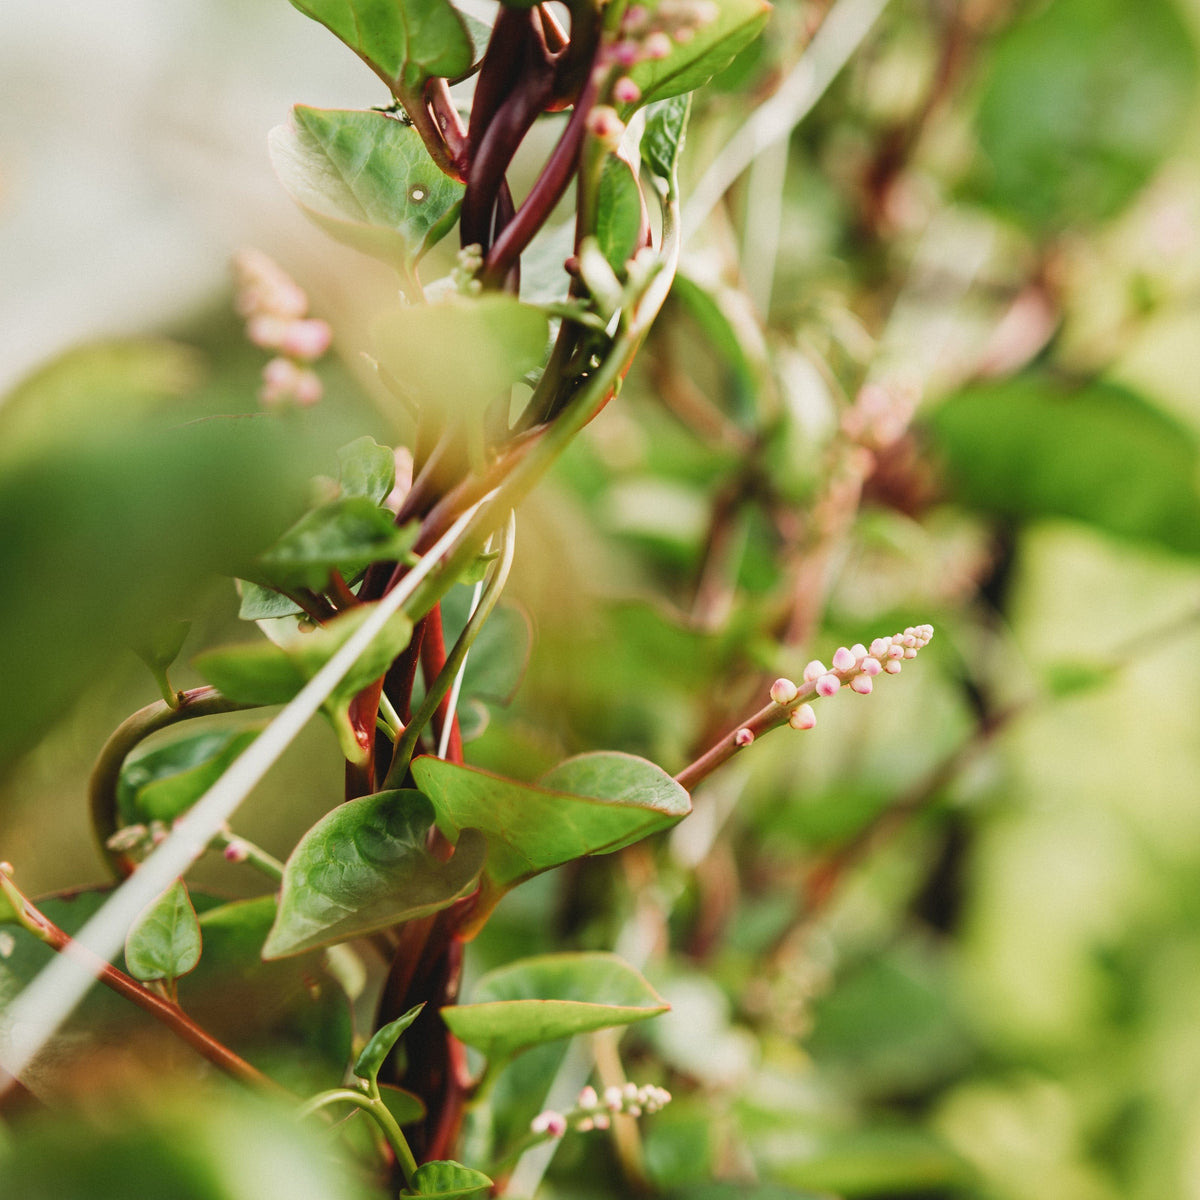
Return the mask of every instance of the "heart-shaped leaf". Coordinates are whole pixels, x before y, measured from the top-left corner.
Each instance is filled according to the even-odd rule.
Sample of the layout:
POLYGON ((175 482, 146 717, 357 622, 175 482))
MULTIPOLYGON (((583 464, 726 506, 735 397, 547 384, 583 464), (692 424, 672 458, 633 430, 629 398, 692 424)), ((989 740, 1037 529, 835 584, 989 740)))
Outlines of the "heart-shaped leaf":
POLYGON ((402 1035, 414 1022, 424 1007, 425 1002, 421 1002, 393 1021, 385 1025, 374 1033, 359 1055, 353 1067, 354 1074, 362 1079, 374 1081, 384 1061, 402 1035))
POLYGON ((683 148, 691 104, 690 96, 685 94, 650 104, 646 111, 646 123, 640 147, 643 162, 654 175, 670 184, 676 174, 679 157, 683 148))
POLYGON ((429 75, 457 79, 473 65, 473 43, 459 14, 447 0, 292 0, 293 6, 326 27, 370 65, 382 78, 416 90, 429 75))
MULTIPOLYGON (((196 668, 226 696, 243 703, 263 705, 287 703, 357 629, 373 609, 373 605, 363 605, 337 616, 320 629, 307 633, 296 632, 280 637, 280 644, 264 642, 220 648, 201 654, 195 661, 196 668)), ((384 674, 411 637, 411 622, 403 613, 393 616, 329 695, 322 707, 336 731, 344 754, 352 761, 363 762, 365 748, 359 743, 349 719, 349 705, 357 693, 384 674)))
POLYGON ((634 1023, 667 1011, 670 1006, 633 967, 614 955, 605 953, 564 953, 528 958, 492 971, 478 981, 471 1004, 443 1007, 440 1015, 457 1038, 483 1052, 492 1061, 507 1059, 534 1045, 587 1032, 634 1023))
POLYGON ((488 852, 484 884, 474 918, 476 929, 505 891, 537 873, 586 855, 612 852, 675 823, 692 810, 687 792, 658 766, 635 756, 603 751, 569 759, 532 786, 428 756, 413 761, 413 776, 432 801, 440 830, 453 841, 463 829, 479 829, 488 839, 488 852))
POLYGON ((465 186, 445 175, 430 159, 418 133, 400 118, 376 111, 328 110, 294 106, 291 123, 274 128, 268 137, 272 163, 285 189, 310 218, 335 239, 408 272, 412 265, 452 227, 462 199, 465 186))
POLYGON ((306 587, 319 592, 329 586, 330 572, 336 569, 347 579, 351 579, 373 562, 398 560, 410 550, 418 532, 416 523, 397 530, 391 512, 365 496, 351 496, 334 500, 309 512, 258 559, 258 568, 262 581, 281 588, 306 587))
POLYGON ((378 444, 369 436, 363 436, 340 448, 338 452, 340 489, 343 497, 365 497, 379 506, 395 487, 395 453, 390 447, 378 444))
POLYGON ((487 1195, 492 1185, 492 1180, 483 1173, 449 1160, 426 1162, 418 1168, 411 1181, 412 1187, 399 1193, 403 1197, 435 1197, 439 1200, 469 1200, 487 1195))
POLYGON ((479 412, 498 395, 541 364, 548 339, 548 320, 541 311, 506 295, 492 294, 476 298, 457 297, 435 304, 414 306, 388 313, 374 323, 371 332, 375 356, 419 405, 432 405, 468 417, 479 412))
POLYGON ((258 729, 211 731, 177 739, 127 762, 122 769, 117 789, 118 811, 123 824, 132 824, 154 820, 170 822, 187 810, 200 797, 255 738, 258 729))
MULTIPOLYGON (((642 91, 641 104, 690 92, 703 85, 732 62, 735 56, 760 33, 769 16, 771 5, 764 0, 719 0, 715 19, 699 27, 689 40, 673 42, 670 54, 661 59, 644 59, 631 70, 630 75, 642 91)), ((649 7, 652 15, 656 6, 649 7)))
POLYGON ((173 980, 192 971, 200 960, 202 940, 196 914, 183 881, 177 880, 140 913, 126 936, 125 957, 128 971, 134 978, 144 981, 164 979, 173 980))
POLYGON ((443 909, 475 888, 487 848, 483 835, 464 829, 452 858, 444 863, 426 851, 426 840, 435 815, 427 798, 414 790, 380 792, 338 806, 306 833, 287 861, 277 916, 262 954, 269 960, 358 936, 443 909))

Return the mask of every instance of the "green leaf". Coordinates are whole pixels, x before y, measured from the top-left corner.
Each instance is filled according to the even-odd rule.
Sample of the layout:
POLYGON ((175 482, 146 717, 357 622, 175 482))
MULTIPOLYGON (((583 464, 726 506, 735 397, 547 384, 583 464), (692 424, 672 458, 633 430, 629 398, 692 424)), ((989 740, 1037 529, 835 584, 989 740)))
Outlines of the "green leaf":
POLYGON ((134 978, 144 981, 163 979, 174 980, 192 971, 200 960, 202 941, 198 921, 183 881, 177 880, 141 912, 129 930, 125 945, 125 957, 128 971, 134 978))
POLYGON ((1181 133, 1192 109, 1197 77, 1194 43, 1174 4, 1166 0, 1145 0, 1133 6, 1121 0, 1057 0, 1037 7, 993 44, 989 72, 976 118, 979 145, 988 167, 982 196, 998 208, 1039 225, 1055 227, 1073 222, 1103 220, 1119 212, 1148 180, 1181 133))
MULTIPOLYGON (((475 698, 502 705, 510 703, 524 676, 532 645, 532 630, 529 618, 523 609, 501 600, 483 626, 470 649, 463 680, 460 702, 475 698)), ((447 645, 453 644, 465 626, 473 594, 473 588, 455 586, 442 598, 441 609, 447 645)))
POLYGON ((434 304, 413 306, 386 314, 372 325, 371 336, 376 358, 401 384, 415 403, 468 417, 477 414, 503 390, 520 381, 526 373, 541 365, 549 336, 548 320, 542 312, 505 295, 490 294, 477 298, 456 297, 434 304))
POLYGON ((379 1089, 381 1098, 398 1125, 402 1127, 413 1125, 424 1120, 427 1114, 427 1107, 420 1097, 411 1092, 392 1085, 380 1084, 379 1089))
POLYGON ((747 353, 742 336, 713 294, 699 284, 684 275, 677 275, 672 285, 671 298, 683 306, 698 328, 705 343, 729 372, 732 397, 737 415, 749 418, 753 412, 753 401, 759 390, 759 372, 747 353))
POLYGON ((364 496, 351 496, 329 502, 307 514, 259 558, 259 572, 265 581, 283 588, 306 587, 319 592, 329 586, 330 572, 336 569, 347 579, 353 578, 373 562, 398 560, 410 550, 419 531, 415 521, 402 529, 396 529, 393 513, 364 496))
POLYGON ((487 1175, 453 1161, 444 1160, 428 1162, 420 1166, 413 1176, 411 1188, 403 1190, 399 1195, 409 1197, 436 1197, 440 1200, 466 1200, 487 1195, 493 1183, 487 1175))
POLYGON ((427 76, 458 78, 473 65, 473 43, 457 11, 445 0, 292 0, 294 7, 325 26, 387 80, 417 91, 427 76))
POLYGON ((606 158, 598 189, 596 220, 596 236, 605 257, 615 271, 621 272, 637 248, 641 228, 642 204, 640 188, 629 164, 613 153, 606 158))
POLYGON ((1100 381, 1074 387, 1046 376, 1031 374, 998 383, 974 386, 943 403, 930 417, 930 431, 943 458, 957 498, 971 506, 1018 518, 1051 516, 1075 518, 1122 537, 1157 543, 1184 554, 1200 554, 1200 449, 1192 432, 1131 391, 1100 381))
POLYGON ((222 730, 183 737, 127 761, 122 769, 117 789, 118 812, 124 825, 155 820, 170 822, 187 810, 201 796, 256 737, 259 731, 254 730, 222 730))
POLYGON ((646 123, 640 146, 642 159, 651 172, 669 184, 675 177, 684 144, 691 103, 690 95, 684 94, 650 104, 646 111, 646 123))
MULTIPOLYGON (((214 649, 195 658, 196 668, 225 695, 242 703, 267 705, 286 703, 309 681, 366 619, 375 605, 365 604, 337 616, 318 630, 280 635, 280 644, 262 642, 214 649)), ((337 733, 344 754, 352 761, 362 762, 365 752, 349 720, 349 706, 356 694, 383 675, 411 637, 412 624, 402 612, 393 616, 329 695, 322 707, 337 733)))
POLYGON ((330 236, 366 254, 383 259, 405 272, 454 225, 465 186, 445 175, 430 159, 416 130, 397 117, 376 111, 326 110, 294 106, 291 123, 274 128, 269 135, 270 159, 284 187, 304 212, 330 236))
POLYGON ((239 619, 253 621, 303 615, 303 610, 291 600, 272 589, 247 580, 236 580, 240 596, 239 619))
MULTIPOLYGON (((772 6, 764 0, 718 0, 718 14, 715 20, 698 28, 690 41, 672 43, 672 51, 666 58, 655 60, 644 59, 630 70, 630 75, 641 90, 643 104, 687 93, 703 85, 732 62, 735 56, 759 34, 766 23, 772 6)), ((658 6, 650 5, 651 14, 658 6)))
POLYGON ((306 833, 287 861, 277 917, 262 953, 270 959, 362 935, 443 909, 475 888, 486 850, 484 838, 473 831, 465 830, 452 859, 444 863, 426 851, 426 840, 435 815, 427 798, 414 790, 380 792, 338 806, 306 833))
POLYGON ((532 1046, 581 1033, 630 1024, 667 1011, 669 1006, 638 972, 615 955, 604 953, 563 953, 526 959, 485 974, 475 988, 472 1004, 443 1007, 440 1015, 457 1038, 483 1052, 491 1061, 507 1059, 532 1046))
POLYGON ((421 1002, 393 1021, 385 1025, 374 1033, 359 1055, 353 1067, 354 1074, 362 1079, 374 1081, 384 1061, 402 1035, 412 1024, 425 1006, 425 1002, 421 1002))
POLYGON ((369 435, 356 439, 339 449, 339 479, 342 497, 365 497, 380 506, 395 486, 395 454, 391 448, 377 443, 369 435))
POLYGON ((569 759, 544 777, 538 785, 525 784, 425 755, 413 761, 413 778, 432 801, 440 830, 453 842, 466 829, 481 830, 489 842, 484 885, 476 910, 476 922, 481 922, 505 891, 539 872, 586 855, 612 852, 676 823, 691 810, 687 792, 657 765, 627 754, 600 752, 569 759))
POLYGON ((187 620, 170 619, 153 628, 148 635, 137 637, 133 644, 134 651, 147 664, 168 703, 175 703, 174 694, 167 672, 179 654, 191 628, 191 622, 187 620))

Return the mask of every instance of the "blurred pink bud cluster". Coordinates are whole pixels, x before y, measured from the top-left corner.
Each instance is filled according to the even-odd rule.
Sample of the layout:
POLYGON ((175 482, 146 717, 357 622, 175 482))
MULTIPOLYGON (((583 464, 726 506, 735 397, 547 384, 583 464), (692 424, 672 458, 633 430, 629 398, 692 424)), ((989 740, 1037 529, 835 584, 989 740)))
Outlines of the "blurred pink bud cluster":
MULTIPOLYGON (((676 44, 682 45, 692 40, 699 29, 715 20, 719 14, 719 7, 711 0, 661 0, 653 8, 640 4, 632 4, 626 11, 621 21, 619 39, 601 56, 601 69, 611 66, 627 69, 643 61, 660 61, 668 57, 676 44)), ((641 89, 629 75, 620 75, 612 86, 612 98, 616 104, 636 104, 641 98, 641 89)))
POLYGON ((580 1132, 609 1129, 612 1116, 623 1114, 634 1118, 661 1110, 672 1098, 669 1092, 657 1086, 627 1083, 622 1086, 609 1086, 601 1097, 592 1086, 585 1086, 581 1091, 575 1108, 564 1114, 553 1110, 545 1110, 531 1121, 531 1132, 557 1138, 562 1137, 570 1127, 580 1132))
POLYGON ((331 345, 332 333, 327 321, 307 316, 308 300, 306 293, 281 267, 261 251, 249 248, 238 252, 233 263, 237 287, 236 310, 245 320, 247 337, 256 345, 277 354, 264 366, 259 398, 264 406, 275 407, 287 404, 310 406, 321 398, 322 386, 318 377, 308 364, 321 357, 331 345))

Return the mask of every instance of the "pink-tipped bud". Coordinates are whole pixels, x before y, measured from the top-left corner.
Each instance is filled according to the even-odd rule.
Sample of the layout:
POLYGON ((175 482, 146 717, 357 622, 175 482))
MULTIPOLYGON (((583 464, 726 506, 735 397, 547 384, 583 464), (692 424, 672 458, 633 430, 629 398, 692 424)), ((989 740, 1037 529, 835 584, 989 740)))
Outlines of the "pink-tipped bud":
POLYGON ((858 675, 850 683, 851 689, 857 693, 863 695, 867 695, 871 693, 873 689, 873 681, 868 675, 858 675))
POLYGON ((292 321, 288 326, 279 347, 285 353, 294 358, 309 361, 319 358, 328 350, 332 340, 332 331, 328 322, 315 318, 292 321))
POLYGON ((915 648, 917 645, 917 639, 914 633, 909 630, 899 639, 902 645, 906 648, 915 648))
POLYGON ((610 1117, 605 1113, 600 1113, 592 1118, 594 1128, 598 1130, 607 1130, 610 1126, 610 1117))
POLYGON ((612 59, 621 66, 628 67, 635 65, 641 57, 641 49, 637 42, 625 40, 613 46, 611 53, 612 59))
POLYGON ((856 660, 865 657, 868 652, 866 646, 860 643, 855 643, 850 649, 856 660))
POLYGON ((292 319, 268 313, 251 316, 247 322, 246 331, 248 339, 255 345, 264 349, 276 349, 281 347, 293 322, 292 319))
POLYGON ((586 129, 609 150, 616 149, 625 131, 625 126, 615 109, 606 105, 601 105, 592 109, 587 118, 586 129))
POLYGON ((883 659, 887 654, 891 645, 891 638, 875 638, 870 646, 870 654, 877 659, 883 659))
POLYGON ((879 660, 873 657, 866 657, 861 661, 860 668, 863 674, 869 676, 875 676, 882 672, 882 665, 879 660))
POLYGON ((585 1109, 591 1109, 599 1106, 599 1097, 593 1086, 587 1085, 580 1092, 577 1103, 577 1107, 585 1109))
POLYGON ((918 648, 914 646, 912 647, 905 647, 903 654, 904 659, 912 659, 916 657, 918 652, 918 648))
POLYGON ((604 1096, 604 1103, 606 1108, 611 1112, 619 1112, 623 1105, 623 1096, 622 1089, 617 1086, 610 1086, 605 1089, 604 1096))
POLYGON ((904 657, 904 647, 894 642, 889 648, 887 653, 889 658, 895 660, 904 657))
POLYGON ((317 403, 323 395, 323 386, 317 374, 310 369, 304 369, 300 373, 296 381, 293 394, 296 403, 301 406, 308 407, 317 403))
POLYGON ((805 730, 812 729, 816 723, 815 712, 810 704, 805 703, 799 706, 789 714, 789 727, 798 730, 805 730))
POLYGON ((803 675, 805 682, 811 682, 823 675, 827 673, 827 669, 823 663, 818 660, 813 660, 806 665, 803 675))
POLYGON ((612 96, 617 103, 624 104, 634 104, 641 98, 641 90, 631 77, 626 76, 617 80, 613 87, 612 96))
POLYGON ((833 657, 832 664, 834 670, 843 672, 848 671, 854 668, 856 664, 856 657, 852 650, 845 647, 839 647, 833 657))
POLYGON ((816 682, 815 689, 818 695, 825 697, 829 697, 835 695, 841 686, 841 681, 835 674, 829 673, 820 677, 816 682))
POLYGON ((595 1127, 595 1123, 593 1118, 588 1117, 577 1120, 576 1127, 577 1131, 582 1132, 591 1132, 595 1127))
POLYGON ((238 839, 233 839, 228 842, 223 851, 223 856, 228 862, 235 863, 241 863, 246 861, 248 857, 248 850, 245 844, 238 839))
POLYGON ((902 665, 900 661, 895 659, 889 659, 884 665, 884 670, 890 674, 899 674, 902 670, 902 665))
POLYGON ((755 741, 755 734, 751 729, 743 727, 737 730, 734 736, 734 742, 738 747, 743 748, 750 746, 755 741))
POLYGON ((790 704, 798 695, 797 685, 789 679, 780 677, 772 685, 770 691, 771 698, 776 704, 783 705, 790 704))
POLYGON ((548 1134, 552 1137, 561 1138, 567 1130, 567 1122, 564 1115, 553 1110, 545 1110, 533 1119, 530 1126, 531 1131, 535 1134, 548 1134))
POLYGON ((628 32, 636 32, 646 25, 649 17, 649 13, 646 7, 640 4, 630 5, 622 19, 622 28, 628 32))
POLYGON ((657 31, 648 36, 643 43, 643 47, 646 57, 652 60, 661 60, 667 58, 671 53, 673 48, 671 39, 665 32, 657 31))

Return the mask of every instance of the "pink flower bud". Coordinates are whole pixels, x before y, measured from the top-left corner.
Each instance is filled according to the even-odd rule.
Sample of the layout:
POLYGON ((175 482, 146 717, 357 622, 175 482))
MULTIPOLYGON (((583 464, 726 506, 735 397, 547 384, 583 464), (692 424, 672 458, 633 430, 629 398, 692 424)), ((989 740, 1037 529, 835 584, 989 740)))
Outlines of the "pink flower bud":
POLYGON ((318 376, 310 369, 305 369, 300 372, 295 384, 294 393, 295 402, 302 407, 308 407, 317 403, 323 395, 323 386, 318 376))
POLYGON ((882 665, 879 660, 873 657, 866 657, 861 661, 860 668, 864 675, 871 676, 877 676, 882 670, 882 665))
POLYGON ((609 149, 614 149, 618 146, 625 131, 625 127, 615 109, 606 105, 601 105, 592 109, 586 120, 587 131, 609 149))
POLYGON ((845 647, 839 647, 833 657, 832 664, 834 670, 843 672, 848 671, 854 668, 856 664, 856 658, 853 652, 849 649, 845 647))
POLYGON ((647 58, 654 60, 662 60, 670 55, 673 48, 671 39, 665 32, 657 31, 648 35, 643 44, 644 52, 647 58))
POLYGON ((798 695, 798 688, 794 682, 786 678, 778 678, 772 685, 770 691, 771 698, 776 704, 786 705, 792 702, 798 695))
POLYGON ((912 659, 916 657, 919 649, 915 646, 910 647, 904 647, 903 656, 906 659, 912 659))
POLYGON ((823 663, 818 660, 813 660, 806 665, 803 675, 805 682, 811 682, 823 675, 827 673, 827 669, 823 663))
POLYGON ((822 676, 816 681, 815 689, 818 695, 825 697, 829 697, 835 695, 841 686, 841 680, 835 675, 830 673, 822 676))
POLYGON ((567 1122, 564 1115, 553 1110, 545 1110, 533 1119, 530 1126, 531 1132, 538 1134, 548 1134, 553 1137, 558 1138, 562 1137, 567 1129, 567 1122))
POLYGON ((628 67, 635 65, 641 58, 641 49, 635 41, 625 40, 614 45, 611 52, 611 56, 618 65, 628 67))
POLYGON ((887 652, 889 659, 895 660, 904 657, 904 647, 894 642, 889 648, 887 652))
POLYGON ((309 361, 319 358, 328 350, 332 339, 332 329, 326 321, 314 318, 292 321, 287 327, 280 346, 283 352, 294 358, 309 361))
POLYGON ((241 863, 246 861, 249 855, 245 843, 238 839, 231 839, 225 847, 223 853, 224 858, 229 862, 234 863, 241 863))
POLYGON ((863 695, 867 695, 871 693, 873 689, 873 680, 867 675, 858 675, 850 683, 851 689, 857 693, 863 695))
POLYGON ((790 713, 789 718, 790 727, 797 730, 807 730, 815 727, 816 717, 811 704, 804 703, 790 713))
POLYGON ((890 674, 899 674, 902 670, 902 666, 901 662, 895 659, 889 659, 884 665, 884 670, 890 674))
POLYGON ((594 1120, 589 1117, 580 1119, 576 1125, 576 1129, 580 1132, 590 1132, 595 1126, 594 1120))
POLYGON ((860 643, 855 643, 850 649, 856 660, 861 659, 866 656, 868 652, 866 646, 860 643))
POLYGON ((585 1109, 591 1109, 599 1105, 599 1099, 595 1089, 589 1085, 583 1088, 578 1096, 577 1107, 585 1109))
POLYGON ((606 1108, 615 1113, 620 1111, 623 1105, 623 1096, 622 1089, 617 1086, 610 1086, 605 1089, 604 1096, 604 1103, 606 1108))
POLYGON ((612 94, 615 101, 622 104, 634 104, 641 98, 641 90, 631 77, 626 76, 617 80, 614 85, 612 94))
POLYGON ((734 736, 734 741, 737 746, 743 748, 750 746, 755 741, 755 736, 752 730, 744 727, 737 730, 734 736))
POLYGON ((610 1117, 605 1113, 599 1113, 591 1119, 596 1130, 607 1130, 610 1126, 610 1117))
POLYGON ((265 349, 277 349, 281 346, 292 323, 292 319, 272 314, 260 314, 250 317, 247 323, 246 333, 249 340, 255 345, 265 349))
POLYGON ((887 654, 891 645, 891 639, 887 638, 875 638, 871 644, 870 649, 870 654, 877 659, 883 659, 887 654))

